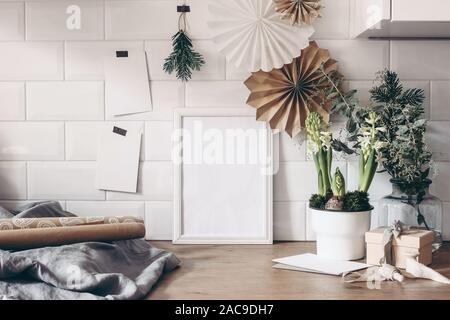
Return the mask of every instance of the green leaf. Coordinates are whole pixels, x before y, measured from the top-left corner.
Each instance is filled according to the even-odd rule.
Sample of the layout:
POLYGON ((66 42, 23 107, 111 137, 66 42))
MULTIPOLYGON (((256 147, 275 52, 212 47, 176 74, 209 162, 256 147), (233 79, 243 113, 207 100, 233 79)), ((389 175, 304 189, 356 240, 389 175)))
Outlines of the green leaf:
POLYGON ((427 122, 427 120, 425 119, 420 119, 414 122, 414 124, 415 127, 420 127, 424 126, 427 122))
POLYGON ((352 133, 356 131, 357 129, 357 125, 355 121, 351 118, 349 118, 346 125, 346 128, 349 133, 352 133))
POLYGON ((333 150, 337 151, 338 152, 343 152, 349 155, 356 153, 353 149, 351 149, 348 145, 341 141, 337 139, 333 139, 331 145, 333 150))

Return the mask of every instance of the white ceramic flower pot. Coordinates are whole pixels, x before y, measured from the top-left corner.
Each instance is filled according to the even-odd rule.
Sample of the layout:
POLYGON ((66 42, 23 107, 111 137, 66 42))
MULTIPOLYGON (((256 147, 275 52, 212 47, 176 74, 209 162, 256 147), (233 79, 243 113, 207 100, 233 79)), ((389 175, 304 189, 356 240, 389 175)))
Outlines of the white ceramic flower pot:
POLYGON ((312 228, 316 235, 317 243, 317 255, 321 257, 336 260, 358 260, 364 258, 365 254, 365 233, 370 230, 371 211, 357 212, 346 212, 322 210, 310 209, 312 218, 312 228))

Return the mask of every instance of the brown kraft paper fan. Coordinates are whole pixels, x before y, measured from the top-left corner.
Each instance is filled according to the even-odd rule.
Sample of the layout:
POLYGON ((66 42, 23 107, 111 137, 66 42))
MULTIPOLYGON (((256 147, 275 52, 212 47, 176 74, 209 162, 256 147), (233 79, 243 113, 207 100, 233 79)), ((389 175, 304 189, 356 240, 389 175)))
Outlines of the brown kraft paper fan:
POLYGON ((319 12, 323 7, 320 3, 321 0, 273 0, 276 6, 276 11, 282 14, 282 19, 290 19, 292 25, 297 24, 299 25, 304 24, 310 25, 314 22, 316 18, 321 17, 320 12, 319 12))
POLYGON ((331 59, 329 51, 318 47, 313 40, 308 47, 302 50, 300 57, 295 58, 291 64, 284 65, 281 69, 274 69, 270 72, 260 71, 253 73, 244 83, 251 92, 246 104, 257 109, 257 120, 269 122, 271 128, 285 131, 292 137, 297 136, 305 125, 305 120, 310 112, 317 112, 321 114, 325 122, 328 123, 331 104, 321 92, 332 85, 329 81, 318 82, 324 75, 320 69, 322 63, 326 74, 338 69, 337 61, 331 59))

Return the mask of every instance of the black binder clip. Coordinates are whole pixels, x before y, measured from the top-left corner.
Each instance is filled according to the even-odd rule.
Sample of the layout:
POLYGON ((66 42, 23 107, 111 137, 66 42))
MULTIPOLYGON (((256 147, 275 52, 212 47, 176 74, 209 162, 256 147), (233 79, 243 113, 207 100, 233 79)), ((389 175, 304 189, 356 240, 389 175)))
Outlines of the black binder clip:
POLYGON ((182 13, 191 12, 190 10, 190 6, 186 5, 180 5, 182 6, 177 6, 177 12, 182 13))
POLYGON ((116 57, 119 58, 128 57, 128 51, 116 51, 116 57))
POLYGON ((113 133, 123 136, 126 136, 127 134, 127 130, 114 126, 113 129, 113 133))

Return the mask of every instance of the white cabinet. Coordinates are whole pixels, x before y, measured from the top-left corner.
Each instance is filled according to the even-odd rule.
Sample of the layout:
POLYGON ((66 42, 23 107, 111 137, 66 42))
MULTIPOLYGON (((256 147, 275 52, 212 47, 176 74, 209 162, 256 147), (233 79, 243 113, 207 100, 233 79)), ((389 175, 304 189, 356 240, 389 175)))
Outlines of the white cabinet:
POLYGON ((351 31, 354 38, 443 38, 450 38, 450 0, 351 0, 351 31))
POLYGON ((450 22, 450 1, 448 0, 391 0, 392 5, 392 21, 404 21, 433 22, 450 22))

